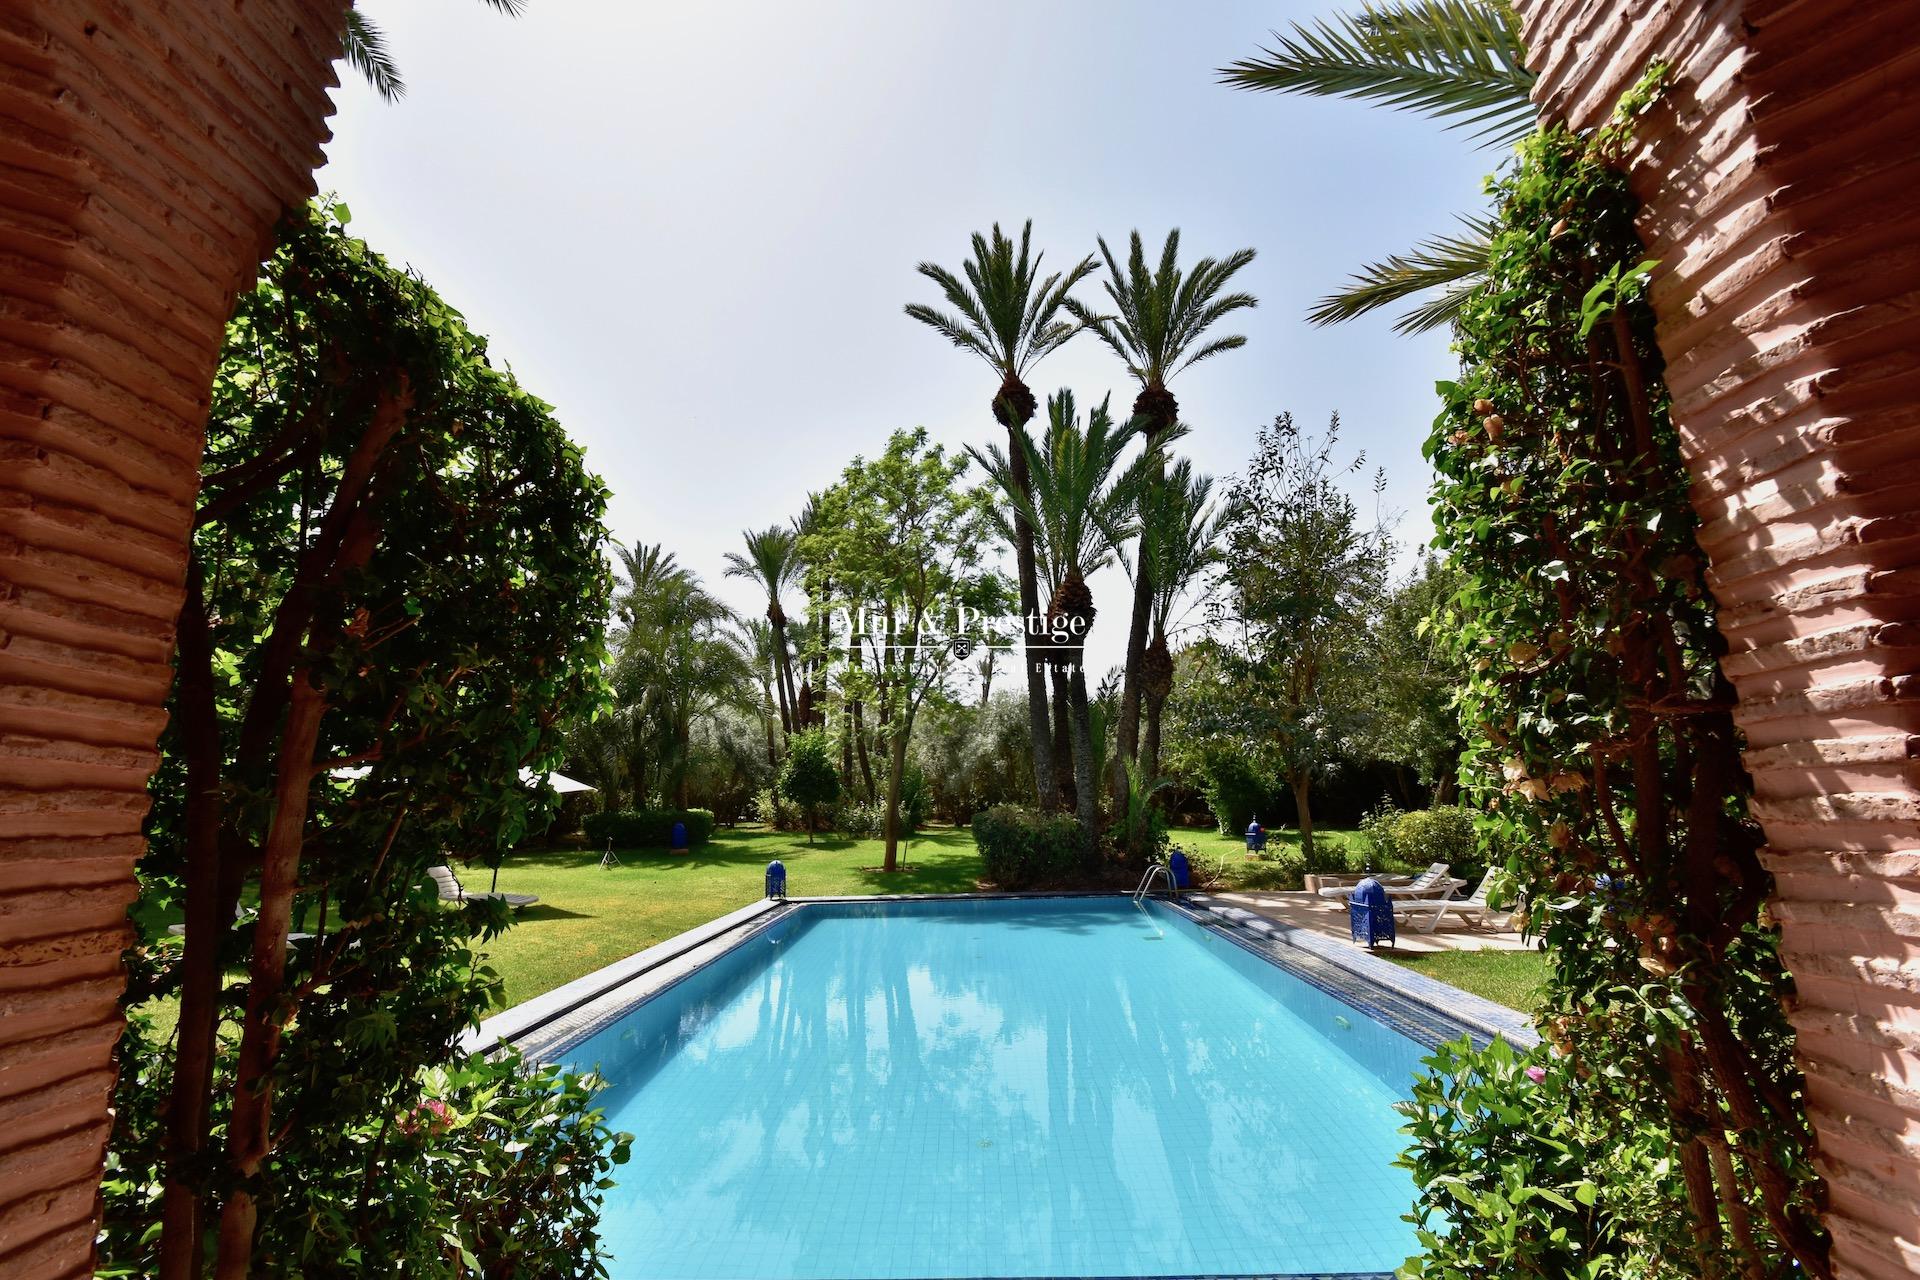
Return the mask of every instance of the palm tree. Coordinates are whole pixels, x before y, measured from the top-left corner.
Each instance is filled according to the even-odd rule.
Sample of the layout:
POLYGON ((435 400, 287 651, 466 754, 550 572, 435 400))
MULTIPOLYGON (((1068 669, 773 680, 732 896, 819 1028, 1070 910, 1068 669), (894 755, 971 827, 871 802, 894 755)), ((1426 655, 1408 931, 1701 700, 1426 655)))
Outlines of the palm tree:
POLYGON ((1042 652, 1055 678, 1066 683, 1077 817, 1090 835, 1098 819, 1097 761, 1083 659, 1084 647, 1097 613, 1086 577, 1112 559, 1120 542, 1133 531, 1129 525, 1145 480, 1144 459, 1121 470, 1130 432, 1115 426, 1105 400, 1081 424, 1072 392, 1063 390, 1048 400, 1048 431, 1038 446, 1023 431, 1018 442, 1026 458, 1029 486, 1024 494, 1016 488, 1010 459, 996 446, 969 450, 1037 534, 1052 586, 1042 652))
MULTIPOLYGON (((341 58, 360 73, 382 99, 392 103, 405 94, 405 84, 386 46, 384 33, 358 9, 357 4, 346 13, 343 31, 341 58)), ((509 16, 520 16, 527 0, 481 0, 488 6, 509 16)))
POLYGON ((1140 775, 1150 781, 1158 778, 1162 717, 1172 686, 1175 667, 1167 636, 1178 603, 1189 587, 1217 560, 1222 514, 1209 509, 1213 478, 1194 474, 1190 460, 1180 459, 1163 481, 1149 489, 1142 502, 1140 548, 1154 586, 1151 614, 1153 637, 1143 656, 1141 674, 1146 726, 1141 752, 1140 775))
MULTIPOLYGON (((1440 118, 1451 127, 1474 128, 1482 146, 1506 148, 1536 127, 1538 112, 1529 96, 1535 77, 1526 67, 1516 16, 1507 4, 1482 0, 1400 0, 1304 26, 1296 23, 1288 36, 1275 31, 1275 46, 1220 70, 1223 83, 1244 89, 1374 101, 1440 118)), ((1403 314, 1394 327, 1404 333, 1418 332, 1448 324, 1485 269, 1490 231, 1485 217, 1463 217, 1461 231, 1428 239, 1412 250, 1363 267, 1342 290, 1320 300, 1309 314, 1315 324, 1337 323, 1390 304, 1441 291, 1403 314)))
MULTIPOLYGON (((991 405, 994 418, 1007 430, 1011 491, 1025 499, 1030 493, 1023 429, 1036 412, 1036 398, 1024 379, 1033 366, 1076 335, 1087 324, 1077 311, 1063 319, 1071 290, 1096 268, 1091 254, 1064 272, 1040 275, 1042 255, 1030 252, 1031 220, 1024 225, 1017 247, 995 224, 990 236, 972 235, 972 256, 963 266, 964 280, 937 264, 922 261, 917 271, 940 287, 950 312, 921 304, 907 304, 906 313, 985 362, 1001 380, 991 405)), ((1038 662, 1025 661, 1036 799, 1044 807, 1053 805, 1056 787, 1045 678, 1038 662)), ((1033 642, 1032 629, 1040 614, 1033 531, 1025 513, 1017 510, 1010 535, 1015 548, 1021 611, 1033 642)))
MULTIPOLYGON (((1229 314, 1258 305, 1253 294, 1225 291, 1232 278, 1254 260, 1255 251, 1243 248, 1221 259, 1203 258, 1186 272, 1178 264, 1180 234, 1177 228, 1168 232, 1157 266, 1149 270, 1139 232, 1134 230, 1124 271, 1103 238, 1098 243, 1109 274, 1103 285, 1116 314, 1109 318, 1098 317, 1074 301, 1067 306, 1120 357, 1141 388, 1133 407, 1135 427, 1144 432, 1150 452, 1165 444, 1179 417, 1179 405, 1166 384, 1175 374, 1195 364, 1246 345, 1242 334, 1207 336, 1229 314)), ((1154 588, 1148 565, 1136 565, 1118 728, 1118 761, 1137 759, 1141 695, 1140 678, 1154 588)), ((1117 768, 1113 779, 1116 795, 1125 780, 1117 768)))
POLYGON ((749 658, 760 693, 759 705, 756 709, 763 726, 768 765, 777 767, 779 760, 774 729, 778 713, 776 687, 779 660, 773 628, 767 620, 759 618, 744 619, 741 628, 745 651, 749 658))
POLYGON ((614 652, 610 675, 617 732, 608 735, 626 751, 622 769, 636 802, 684 805, 689 740, 693 720, 723 703, 751 704, 746 695, 754 679, 731 610, 657 544, 618 551, 624 583, 615 600, 617 623, 612 639, 614 652))
POLYGON ((769 596, 765 615, 773 631, 775 670, 783 735, 788 736, 804 727, 797 719, 798 702, 789 648, 788 621, 781 603, 782 592, 799 582, 803 566, 797 551, 797 535, 793 529, 776 525, 762 531, 743 533, 747 554, 726 553, 724 577, 747 579, 758 583, 769 596))

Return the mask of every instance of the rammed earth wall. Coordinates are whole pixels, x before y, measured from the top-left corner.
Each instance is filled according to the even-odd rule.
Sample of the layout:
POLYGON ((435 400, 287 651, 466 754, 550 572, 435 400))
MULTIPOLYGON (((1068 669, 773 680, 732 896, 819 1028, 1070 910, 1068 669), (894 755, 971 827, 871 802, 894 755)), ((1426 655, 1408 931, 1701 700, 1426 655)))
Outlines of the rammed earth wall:
POLYGON ((1652 297, 1723 628, 1776 888, 1772 906, 1799 993, 1792 1011, 1832 1204, 1828 1216, 1840 1274, 1854 1278, 1920 1275, 1920 3, 1909 0, 1761 0, 1702 4, 1645 0, 1518 0, 1539 100, 1550 116, 1591 128, 1653 60, 1673 64, 1675 86, 1642 127, 1631 165, 1650 256, 1660 260, 1652 297))
POLYGON ((212 374, 235 290, 250 283, 281 209, 312 194, 344 0, 0 0, 0 1277, 25 1280, 89 1274, 123 976, 119 962, 165 699, 212 374))

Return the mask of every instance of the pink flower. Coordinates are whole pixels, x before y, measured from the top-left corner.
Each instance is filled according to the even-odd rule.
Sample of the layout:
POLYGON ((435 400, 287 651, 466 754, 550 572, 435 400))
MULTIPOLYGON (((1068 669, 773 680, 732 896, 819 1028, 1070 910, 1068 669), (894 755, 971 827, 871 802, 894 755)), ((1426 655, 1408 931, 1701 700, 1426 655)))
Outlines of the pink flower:
POLYGON ((1546 1077, 1546 1070, 1538 1065, 1525 1068, 1525 1074, 1533 1083, 1538 1084, 1542 1082, 1546 1077))

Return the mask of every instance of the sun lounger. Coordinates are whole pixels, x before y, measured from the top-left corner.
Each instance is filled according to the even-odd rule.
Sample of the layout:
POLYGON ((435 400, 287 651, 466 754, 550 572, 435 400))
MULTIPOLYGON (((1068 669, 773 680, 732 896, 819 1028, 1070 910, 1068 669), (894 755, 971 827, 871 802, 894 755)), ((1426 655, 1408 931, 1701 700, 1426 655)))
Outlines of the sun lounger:
POLYGON ((441 901, 462 903, 470 901, 500 900, 516 911, 540 901, 537 895, 500 892, 467 892, 460 883, 449 865, 444 865, 429 867, 429 873, 435 884, 441 901))
POLYGON ((1417 921, 1419 930, 1425 933, 1433 933, 1442 920, 1451 916, 1469 924, 1488 923, 1494 916, 1511 916, 1514 907, 1493 908, 1488 902, 1489 890, 1497 871, 1490 868, 1470 897, 1463 899, 1445 898, 1394 902, 1395 913, 1402 916, 1411 923, 1417 921))
MULTIPOLYGON (((1409 883, 1403 884, 1389 883, 1394 877, 1379 877, 1380 881, 1387 894, 1394 900, 1427 898, 1448 895, 1465 886, 1467 882, 1448 875, 1449 863, 1436 862, 1409 883)), ((1322 887, 1317 893, 1324 898, 1344 900, 1351 895, 1353 885, 1322 887)))

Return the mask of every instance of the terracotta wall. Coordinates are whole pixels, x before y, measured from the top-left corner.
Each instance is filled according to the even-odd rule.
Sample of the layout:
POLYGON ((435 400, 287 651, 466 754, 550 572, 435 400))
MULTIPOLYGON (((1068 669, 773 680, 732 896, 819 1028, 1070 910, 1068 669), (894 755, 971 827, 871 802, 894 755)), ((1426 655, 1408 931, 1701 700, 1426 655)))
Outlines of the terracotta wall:
POLYGON ((165 696, 211 377, 233 295, 250 281, 280 210, 312 193, 344 0, 7 0, 0 4, 0 1275, 15 1280, 88 1274, 122 982, 119 960, 165 696))
POLYGON ((1592 126, 1655 58, 1674 64, 1677 87, 1645 126, 1633 167, 1650 254, 1662 262, 1653 292, 1677 423, 1684 434, 1734 682, 1777 887, 1773 907, 1799 994, 1793 1013, 1831 1200, 1836 1265, 1850 1278, 1920 1275, 1920 4, 1912 0, 1775 0, 1709 4, 1624 0, 1519 0, 1542 105, 1577 126, 1592 126))

